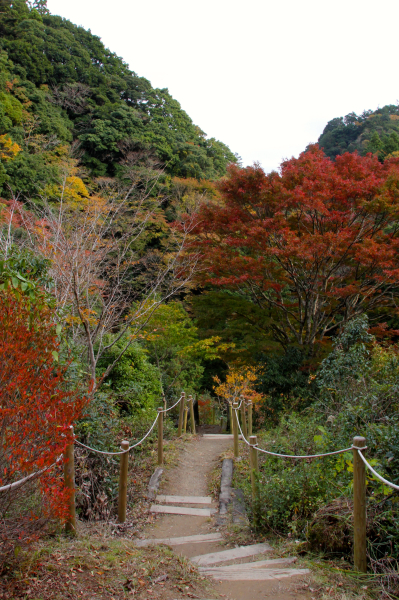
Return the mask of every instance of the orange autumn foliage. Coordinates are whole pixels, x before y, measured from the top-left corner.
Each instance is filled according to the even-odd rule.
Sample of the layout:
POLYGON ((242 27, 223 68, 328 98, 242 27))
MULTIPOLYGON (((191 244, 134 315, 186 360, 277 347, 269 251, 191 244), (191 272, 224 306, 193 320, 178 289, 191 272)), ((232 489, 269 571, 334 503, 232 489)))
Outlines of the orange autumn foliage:
POLYGON ((253 367, 246 367, 244 368, 234 368, 229 371, 226 376, 226 380, 223 384, 218 377, 214 377, 215 387, 214 385, 214 390, 217 396, 226 402, 236 402, 243 398, 247 401, 251 401, 255 405, 260 403, 263 399, 263 395, 257 392, 255 388, 255 385, 258 379, 257 369, 253 367))
POLYGON ((70 427, 82 413, 86 401, 67 389, 65 378, 66 367, 58 366, 59 341, 57 337, 53 310, 40 300, 32 305, 23 294, 1 292, 0 297, 0 487, 16 482, 29 475, 51 466, 58 461, 58 466, 51 468, 34 480, 14 491, 0 493, 0 518, 2 522, 0 537, 0 553, 4 554, 13 544, 20 544, 31 540, 38 527, 38 523, 44 524, 51 518, 65 519, 66 515, 66 493, 61 475, 62 456, 66 446, 72 439, 70 427), (21 504, 23 496, 27 501, 21 504), (13 509, 18 504, 18 510, 13 509))

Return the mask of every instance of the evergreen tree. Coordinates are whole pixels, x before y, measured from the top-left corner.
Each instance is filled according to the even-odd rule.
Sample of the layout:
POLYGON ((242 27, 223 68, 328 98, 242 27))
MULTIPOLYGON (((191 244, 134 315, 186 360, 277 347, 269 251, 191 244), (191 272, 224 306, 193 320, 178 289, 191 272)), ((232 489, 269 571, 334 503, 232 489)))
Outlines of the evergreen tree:
POLYGON ((32 10, 36 10, 39 14, 43 15, 45 14, 49 14, 49 11, 47 7, 47 0, 34 0, 30 2, 29 1, 29 5, 32 10))

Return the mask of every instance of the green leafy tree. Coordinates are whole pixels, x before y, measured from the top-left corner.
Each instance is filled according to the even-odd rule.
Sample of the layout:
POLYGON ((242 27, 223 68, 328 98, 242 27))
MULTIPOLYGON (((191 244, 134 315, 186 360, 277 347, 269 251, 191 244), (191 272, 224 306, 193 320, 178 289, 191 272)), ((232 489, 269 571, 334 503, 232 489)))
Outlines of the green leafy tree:
POLYGON ((221 348, 217 346, 220 338, 216 336, 200 340, 198 334, 198 330, 185 310, 179 302, 171 302, 160 306, 145 326, 141 338, 152 363, 157 366, 164 399, 177 396, 183 390, 187 393, 197 393, 200 389, 202 376, 204 372, 203 360, 210 360, 218 358, 221 348))
POLYGON ((377 154, 382 150, 384 145, 380 138, 380 137, 377 131, 374 131, 367 146, 367 152, 370 152, 374 154, 377 153, 377 154))
MULTIPOLYGON (((156 407, 160 405, 161 391, 160 378, 158 370, 149 360, 145 349, 137 343, 132 343, 120 358, 105 382, 105 389, 108 388, 120 410, 138 419, 144 416, 154 417, 156 407)), ((99 363, 98 368, 100 373, 117 358, 126 345, 126 338, 132 333, 128 333, 108 350, 99 363)))

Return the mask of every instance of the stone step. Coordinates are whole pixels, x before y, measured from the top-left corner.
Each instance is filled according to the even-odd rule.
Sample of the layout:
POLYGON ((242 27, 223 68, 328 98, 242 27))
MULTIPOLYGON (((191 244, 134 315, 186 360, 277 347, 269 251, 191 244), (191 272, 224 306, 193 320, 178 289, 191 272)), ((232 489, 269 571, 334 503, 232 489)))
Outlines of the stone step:
MULTIPOLYGON (((285 558, 269 559, 266 560, 250 562, 251 563, 237 563, 214 568, 224 569, 234 571, 238 568, 243 567, 242 571, 246 571, 252 569, 266 568, 273 567, 277 565, 289 565, 294 563, 297 561, 297 557, 289 557, 285 558)), ((206 572, 214 567, 203 567, 199 566, 198 568, 199 572, 206 572)), ((189 559, 192 560, 192 558, 189 559)))
POLYGON ((143 539, 135 540, 135 545, 140 547, 153 545, 164 544, 172 546, 209 542, 215 542, 223 540, 223 536, 219 533, 212 533, 208 534, 203 534, 170 538, 152 539, 143 539))
POLYGON ((156 497, 156 501, 161 502, 167 503, 196 504, 212 504, 212 497, 192 496, 185 496, 163 495, 159 495, 156 497))
POLYGON ((259 544, 255 544, 221 551, 192 557, 190 560, 199 566, 210 565, 231 560, 253 556, 267 552, 272 550, 271 546, 266 543, 261 543, 259 544))
POLYGON ((198 516, 209 517, 216 513, 216 509, 208 508, 194 508, 173 506, 157 505, 152 505, 149 511, 155 513, 172 514, 185 515, 198 516))
POLYGON ((239 565, 232 565, 233 570, 226 566, 224 567, 212 567, 201 569, 201 574, 220 581, 251 581, 276 580, 297 576, 304 576, 311 572, 307 569, 273 569, 248 567, 248 565, 239 565))
MULTIPOLYGON (((202 437, 206 439, 220 440, 224 439, 226 440, 230 440, 234 439, 234 436, 231 434, 202 434, 202 437)), ((239 435, 239 439, 242 439, 242 437, 243 436, 239 435)))

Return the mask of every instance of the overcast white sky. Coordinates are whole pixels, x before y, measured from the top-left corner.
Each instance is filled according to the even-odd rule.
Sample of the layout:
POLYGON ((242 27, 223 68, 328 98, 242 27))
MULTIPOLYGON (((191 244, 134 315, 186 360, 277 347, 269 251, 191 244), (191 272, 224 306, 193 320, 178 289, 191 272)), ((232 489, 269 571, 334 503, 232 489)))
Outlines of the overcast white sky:
POLYGON ((399 0, 259 0, 140 0, 48 0, 49 9, 100 36, 105 45, 124 59, 133 71, 149 79, 154 87, 167 87, 194 121, 210 136, 219 139, 241 155, 244 166, 258 160, 267 171, 277 168, 283 158, 297 156, 309 142, 315 142, 329 120, 353 111, 358 112, 390 103, 396 104, 399 97, 398 62, 398 28, 399 0))

